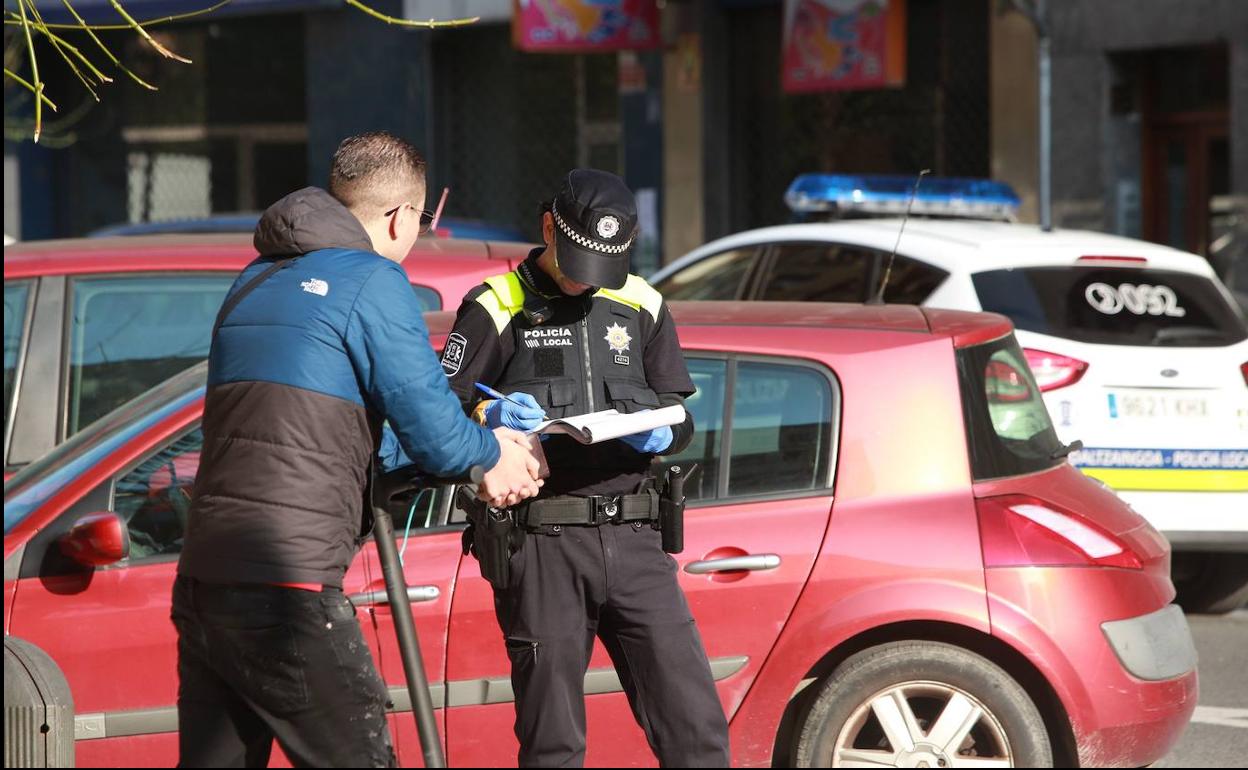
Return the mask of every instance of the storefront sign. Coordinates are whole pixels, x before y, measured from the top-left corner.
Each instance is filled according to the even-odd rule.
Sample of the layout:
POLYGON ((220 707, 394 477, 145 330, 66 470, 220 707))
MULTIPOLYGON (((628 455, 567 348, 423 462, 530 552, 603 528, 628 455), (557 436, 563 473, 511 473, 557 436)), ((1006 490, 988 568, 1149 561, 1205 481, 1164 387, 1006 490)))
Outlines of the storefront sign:
POLYGON ((587 52, 655 48, 661 44, 658 0, 515 0, 512 28, 513 45, 520 50, 531 52, 587 52))
POLYGON ((852 90, 902 86, 905 78, 906 21, 905 0, 784 0, 783 89, 791 93, 837 90, 852 90))

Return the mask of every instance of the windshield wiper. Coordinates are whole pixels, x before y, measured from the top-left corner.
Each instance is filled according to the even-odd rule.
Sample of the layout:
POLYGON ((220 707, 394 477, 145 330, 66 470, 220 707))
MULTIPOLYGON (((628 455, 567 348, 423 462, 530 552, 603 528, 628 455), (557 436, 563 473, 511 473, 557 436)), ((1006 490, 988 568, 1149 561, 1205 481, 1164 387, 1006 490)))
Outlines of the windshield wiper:
POLYGON ((1050 459, 1056 460, 1064 458, 1074 452, 1082 449, 1084 445, 1081 440, 1075 440, 1069 444, 1061 446, 1050 454, 1050 459))

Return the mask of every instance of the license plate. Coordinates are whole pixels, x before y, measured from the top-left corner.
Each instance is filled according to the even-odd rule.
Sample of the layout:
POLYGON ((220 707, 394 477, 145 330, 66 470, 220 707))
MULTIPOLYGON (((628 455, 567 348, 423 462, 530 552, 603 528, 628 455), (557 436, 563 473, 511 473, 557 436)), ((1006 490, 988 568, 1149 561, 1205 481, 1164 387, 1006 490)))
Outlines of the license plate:
POLYGON ((1212 416, 1211 405, 1206 397, 1189 395, 1141 394, 1116 394, 1110 393, 1108 397, 1109 416, 1114 419, 1135 420, 1179 419, 1194 420, 1205 420, 1212 416))

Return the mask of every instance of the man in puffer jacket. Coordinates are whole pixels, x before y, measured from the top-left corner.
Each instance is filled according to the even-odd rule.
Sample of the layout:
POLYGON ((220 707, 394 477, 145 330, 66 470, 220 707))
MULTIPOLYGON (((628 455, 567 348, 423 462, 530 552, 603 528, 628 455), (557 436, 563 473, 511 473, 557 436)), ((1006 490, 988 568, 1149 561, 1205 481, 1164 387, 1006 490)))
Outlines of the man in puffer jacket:
POLYGON ((395 760, 385 718, 386 691, 342 587, 343 576, 372 525, 366 495, 385 420, 405 454, 424 471, 441 476, 458 476, 477 464, 487 469, 481 497, 507 506, 538 492, 537 470, 521 433, 487 430, 465 417, 430 345, 418 302, 400 263, 420 233, 425 196, 424 161, 410 144, 386 133, 371 133, 345 139, 334 155, 328 191, 305 187, 268 208, 257 227, 254 242, 261 256, 242 272, 224 303, 213 335, 203 427, 204 444, 174 591, 172 617, 178 631, 180 765, 193 767, 266 766, 274 737, 295 766, 391 766, 395 760))

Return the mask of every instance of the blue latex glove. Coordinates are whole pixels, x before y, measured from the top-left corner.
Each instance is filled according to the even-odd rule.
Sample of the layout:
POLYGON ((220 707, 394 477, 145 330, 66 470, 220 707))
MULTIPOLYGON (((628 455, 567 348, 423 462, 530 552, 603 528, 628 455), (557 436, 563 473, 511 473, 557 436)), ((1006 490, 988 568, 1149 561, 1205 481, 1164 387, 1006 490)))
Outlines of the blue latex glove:
POLYGON ((545 412, 531 395, 520 391, 507 396, 520 404, 502 400, 494 400, 484 411, 487 427, 492 428, 505 427, 521 431, 529 431, 538 426, 545 418, 545 412))
POLYGON ((645 432, 624 436, 619 439, 640 453, 659 453, 671 446, 674 436, 670 426, 663 426, 645 432))

